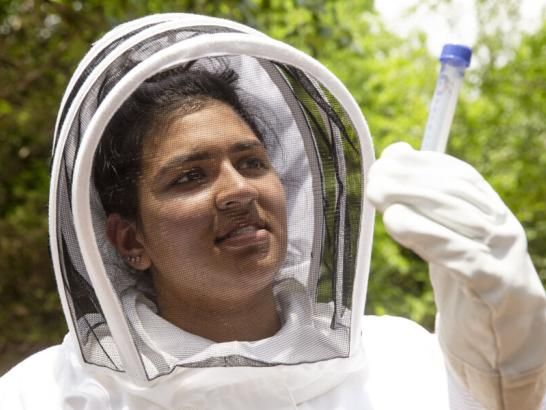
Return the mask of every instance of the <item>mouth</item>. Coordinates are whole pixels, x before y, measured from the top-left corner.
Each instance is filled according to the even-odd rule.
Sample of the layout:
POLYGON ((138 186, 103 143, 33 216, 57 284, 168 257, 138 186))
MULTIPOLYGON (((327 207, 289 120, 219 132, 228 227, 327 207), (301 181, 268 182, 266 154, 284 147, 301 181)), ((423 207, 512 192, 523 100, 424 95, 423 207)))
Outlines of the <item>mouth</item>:
POLYGON ((242 222, 228 226, 221 233, 215 240, 215 244, 237 248, 263 244, 267 241, 269 232, 266 225, 262 221, 252 222, 242 222))
POLYGON ((238 222, 240 223, 233 224, 225 228, 220 235, 216 237, 215 242, 221 242, 227 239, 239 236, 245 235, 252 234, 258 231, 267 228, 263 222, 238 222))

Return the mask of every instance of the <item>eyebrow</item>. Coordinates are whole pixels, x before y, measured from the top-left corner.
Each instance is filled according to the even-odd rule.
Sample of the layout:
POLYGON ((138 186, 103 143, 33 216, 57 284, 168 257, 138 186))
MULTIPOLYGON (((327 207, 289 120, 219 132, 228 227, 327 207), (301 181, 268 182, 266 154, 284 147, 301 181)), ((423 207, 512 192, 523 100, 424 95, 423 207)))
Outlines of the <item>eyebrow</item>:
MULTIPOLYGON (((159 181, 172 170, 180 167, 187 163, 191 162, 211 159, 215 156, 213 151, 202 151, 196 150, 185 154, 183 154, 176 156, 170 160, 163 166, 161 168, 154 178, 155 181, 159 181)), ((228 148, 228 152, 232 153, 242 152, 258 148, 266 149, 264 145, 261 141, 249 141, 247 142, 241 142, 233 144, 228 148)))

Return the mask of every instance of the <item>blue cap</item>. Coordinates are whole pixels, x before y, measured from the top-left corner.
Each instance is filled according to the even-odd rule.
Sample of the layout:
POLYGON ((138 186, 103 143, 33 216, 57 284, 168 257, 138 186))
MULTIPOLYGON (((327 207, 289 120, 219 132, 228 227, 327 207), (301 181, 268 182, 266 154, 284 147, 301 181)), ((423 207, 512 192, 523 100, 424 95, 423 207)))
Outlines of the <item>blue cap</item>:
POLYGON ((439 60, 443 63, 449 62, 451 64, 457 66, 461 66, 468 67, 470 63, 471 59, 472 51, 469 47, 462 45, 450 44, 446 44, 443 48, 439 60))

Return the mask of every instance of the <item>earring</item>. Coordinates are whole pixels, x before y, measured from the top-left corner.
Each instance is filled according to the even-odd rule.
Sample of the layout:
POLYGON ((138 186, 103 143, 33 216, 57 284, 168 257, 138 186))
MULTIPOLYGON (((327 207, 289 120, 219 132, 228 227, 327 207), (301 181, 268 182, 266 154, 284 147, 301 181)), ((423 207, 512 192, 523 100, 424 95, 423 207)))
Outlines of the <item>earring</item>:
POLYGON ((141 257, 140 255, 136 255, 134 256, 126 256, 125 259, 128 262, 132 264, 139 263, 141 259, 141 257))

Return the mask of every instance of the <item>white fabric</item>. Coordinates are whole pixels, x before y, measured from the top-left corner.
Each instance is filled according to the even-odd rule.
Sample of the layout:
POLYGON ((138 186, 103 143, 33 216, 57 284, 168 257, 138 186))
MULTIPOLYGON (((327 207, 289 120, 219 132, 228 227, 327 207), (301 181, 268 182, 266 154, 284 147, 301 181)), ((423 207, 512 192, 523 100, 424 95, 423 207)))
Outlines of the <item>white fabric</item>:
POLYGON ((520 224, 494 191, 474 168, 464 162, 440 153, 416 151, 406 144, 396 143, 387 148, 380 159, 372 166, 367 194, 371 202, 382 212, 385 225, 388 231, 398 242, 414 251, 430 264, 430 273, 439 314, 437 324, 440 343, 451 367, 462 383, 485 407, 497 409, 537 409, 546 392, 546 294, 527 252, 525 234, 520 224))
POLYGON ((265 368, 231 368, 179 369, 160 381, 145 388, 133 385, 125 379, 123 373, 106 372, 95 366, 82 364, 74 342, 68 335, 63 344, 36 354, 13 369, 0 380, 0 409, 83 409, 87 410, 122 409, 209 409, 242 410, 259 408, 264 410, 293 409, 312 410, 393 409, 448 409, 447 380, 441 354, 435 337, 413 322, 404 319, 391 317, 365 317, 364 324, 367 331, 362 340, 363 354, 358 355, 351 366, 347 366, 348 360, 343 359, 296 366, 280 366, 265 368), (323 379, 339 367, 344 368, 344 376, 329 386, 324 384, 323 379))
MULTIPOLYGON (((350 328, 346 327, 331 329, 329 321, 324 318, 331 317, 333 309, 332 304, 322 304, 313 315, 313 305, 306 300, 306 288, 294 279, 284 280, 275 286, 276 299, 278 303, 277 307, 283 327, 273 337, 251 342, 236 341, 221 343, 216 343, 178 328, 158 315, 154 303, 148 299, 137 288, 130 288, 122 297, 123 308, 132 319, 132 325, 142 343, 146 345, 145 351, 155 352, 153 357, 143 357, 145 367, 150 374, 157 374, 157 355, 161 356, 161 362, 166 363, 170 368, 178 365, 195 363, 218 357, 225 357, 237 352, 247 358, 259 361, 266 356, 273 363, 306 363, 315 362, 317 357, 338 356, 346 356, 348 352, 342 350, 336 340, 338 338, 346 339, 350 328)), ((93 326, 93 330, 100 338, 100 345, 96 340, 91 338, 86 341, 84 348, 88 357, 100 354, 100 350, 114 345, 112 338, 108 333, 104 323, 93 326)), ((87 318, 91 323, 93 318, 87 318)))
MULTIPOLYGON (((177 369, 173 375, 145 388, 132 384, 125 379, 124 374, 107 371, 92 365, 82 364, 77 344, 68 334, 62 345, 50 348, 31 356, 0 378, 0 410, 150 410, 169 409, 276 410, 280 409, 319 410, 390 410, 394 409, 443 410, 479 410, 483 409, 445 369, 437 339, 415 323, 402 318, 365 316, 363 323, 367 331, 362 340, 362 353, 352 367, 345 366, 345 376, 329 387, 324 385, 322 376, 344 364, 337 360, 307 365, 264 368, 239 368, 177 369)), ((540 408, 546 410, 546 399, 540 408)))

